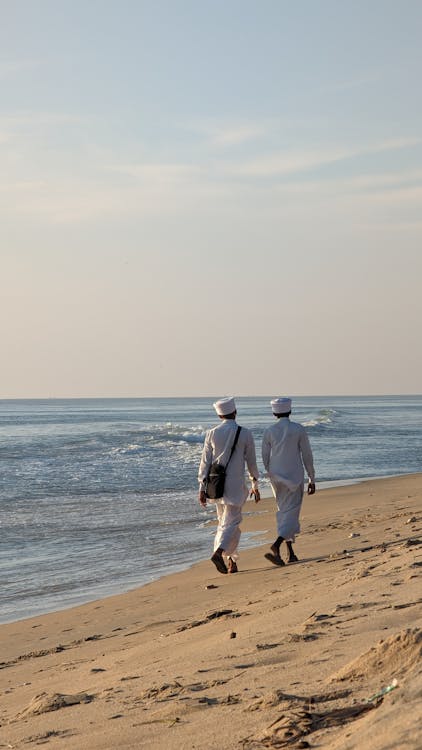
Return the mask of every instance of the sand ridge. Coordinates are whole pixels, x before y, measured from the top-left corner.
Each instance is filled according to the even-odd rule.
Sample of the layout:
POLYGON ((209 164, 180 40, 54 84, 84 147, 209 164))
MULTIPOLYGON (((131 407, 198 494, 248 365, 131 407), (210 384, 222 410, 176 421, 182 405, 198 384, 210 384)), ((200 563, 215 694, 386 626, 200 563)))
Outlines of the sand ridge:
MULTIPOLYGON (((242 552, 239 574, 221 577, 209 561, 136 590, 69 610, 1 626, 0 683, 0 747, 25 748, 42 744, 52 748, 157 748, 206 750, 222 744, 230 750, 289 747, 364 748, 371 750, 420 748, 422 670, 421 666, 422 630, 422 475, 381 480, 320 492, 304 501, 301 535, 295 548, 301 562, 276 569, 262 557, 268 546, 242 552)), ((274 537, 274 506, 270 499, 260 509, 268 512, 246 518, 242 528, 261 532, 269 543, 274 537)))

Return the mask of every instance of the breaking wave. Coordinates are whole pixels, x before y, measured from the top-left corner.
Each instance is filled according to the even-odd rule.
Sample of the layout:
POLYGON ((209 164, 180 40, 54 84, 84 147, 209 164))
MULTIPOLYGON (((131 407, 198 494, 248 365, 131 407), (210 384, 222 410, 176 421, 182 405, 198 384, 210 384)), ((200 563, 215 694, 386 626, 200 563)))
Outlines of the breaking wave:
POLYGON ((336 413, 337 412, 333 409, 328 408, 320 410, 316 416, 307 420, 302 422, 303 426, 310 428, 330 424, 333 422, 336 413))

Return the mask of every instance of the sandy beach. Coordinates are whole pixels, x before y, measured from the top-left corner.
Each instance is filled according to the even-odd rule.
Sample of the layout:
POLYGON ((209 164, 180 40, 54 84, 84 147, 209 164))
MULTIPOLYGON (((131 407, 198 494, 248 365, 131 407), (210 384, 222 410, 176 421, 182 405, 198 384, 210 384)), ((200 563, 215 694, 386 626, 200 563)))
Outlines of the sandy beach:
MULTIPOLYGON (((321 491, 303 501, 302 532, 294 548, 301 562, 276 569, 263 556, 275 534, 274 500, 264 500, 257 509, 261 513, 244 517, 243 531, 261 531, 263 546, 241 552, 238 575, 219 575, 208 559, 184 571, 129 592, 75 608, 1 626, 0 681, 0 748, 26 748, 39 745, 60 749, 140 748, 195 749, 324 748, 331 750, 355 748, 407 750, 422 747, 422 478, 420 474, 377 480, 321 491)), ((210 538, 204 533, 204 559, 210 538)), ((252 503, 245 506, 248 513, 255 509, 252 503)))

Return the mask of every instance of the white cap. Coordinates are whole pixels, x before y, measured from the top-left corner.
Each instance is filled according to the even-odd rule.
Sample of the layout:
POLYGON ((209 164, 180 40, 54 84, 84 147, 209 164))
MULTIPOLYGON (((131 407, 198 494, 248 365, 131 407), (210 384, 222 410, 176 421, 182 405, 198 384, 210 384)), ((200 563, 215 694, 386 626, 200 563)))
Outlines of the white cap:
POLYGON ((272 410, 274 414, 283 414, 291 411, 291 399, 286 397, 278 398, 271 400, 271 404, 272 410))
POLYGON ((216 401, 213 405, 216 411, 218 416, 224 416, 233 413, 236 409, 235 401, 233 397, 225 398, 216 401))

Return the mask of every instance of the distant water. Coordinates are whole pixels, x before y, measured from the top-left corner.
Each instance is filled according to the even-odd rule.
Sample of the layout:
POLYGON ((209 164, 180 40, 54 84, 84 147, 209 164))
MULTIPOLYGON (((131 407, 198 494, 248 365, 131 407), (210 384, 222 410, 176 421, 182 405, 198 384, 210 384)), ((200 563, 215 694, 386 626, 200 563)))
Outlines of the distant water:
MULTIPOLYGON (((214 529, 203 522, 214 517, 214 510, 202 511, 197 503, 197 471, 205 430, 216 424, 211 399, 6 400, 0 403, 0 623, 60 609, 129 589, 209 556, 214 529)), ((422 471, 422 396, 404 397, 295 398, 293 419, 306 425, 311 442, 319 485, 422 471)), ((268 398, 238 398, 238 422, 253 430, 261 470, 260 443, 264 428, 273 422, 268 398)), ((243 535, 243 545, 254 544, 251 535, 243 535)), ((268 481, 264 480, 260 486, 269 493, 268 481)), ((247 513, 256 510, 252 503, 246 506, 247 513)))

